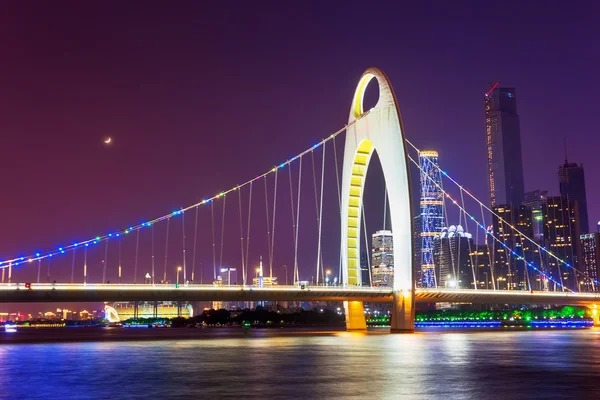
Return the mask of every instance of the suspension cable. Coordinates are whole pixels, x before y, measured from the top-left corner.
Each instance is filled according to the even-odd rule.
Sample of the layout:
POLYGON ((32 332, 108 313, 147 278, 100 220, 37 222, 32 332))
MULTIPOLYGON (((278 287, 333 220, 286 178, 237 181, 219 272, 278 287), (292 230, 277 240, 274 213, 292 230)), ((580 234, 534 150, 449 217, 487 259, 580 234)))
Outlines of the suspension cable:
MULTIPOLYGON (((466 210, 462 209, 456 200, 453 200, 449 194, 441 188, 441 186, 435 182, 432 178, 426 175, 428 179, 432 180, 435 185, 442 190, 442 193, 452 201, 454 205, 455 205, 469 216, 469 218, 477 224, 480 228, 485 229, 483 225, 479 224, 477 220, 470 214, 466 210)), ((501 244, 502 244, 505 249, 513 254, 518 257, 517 253, 511 249, 503 243, 494 235, 491 232, 489 235, 496 241, 501 244)), ((415 164, 422 171, 423 171, 416 161, 409 155, 407 156, 409 160, 415 164)), ((526 264, 538 272, 540 270, 532 264, 527 262, 526 264)), ((561 283, 558 284, 565 290, 573 291, 568 288, 565 288, 561 283)), ((552 278, 548 277, 551 279, 555 282, 552 278)), ((519 259, 523 259, 522 257, 519 259)))
MULTIPOLYGON (((319 216, 318 195, 316 177, 316 171, 314 157, 314 151, 311 152, 312 168, 313 184, 313 188, 315 203, 316 218, 317 226, 318 231, 320 224, 319 221, 319 216)), ((315 283, 318 285, 319 281, 319 276, 320 264, 319 266, 320 258, 320 253, 318 253, 317 256, 316 279, 315 283)), ((318 244, 318 252, 320 251, 320 247, 318 244)))
POLYGON ((275 174, 274 188, 273 199, 273 207, 272 224, 271 235, 270 258, 270 276, 272 280, 273 270, 272 272, 273 264, 275 230, 276 208, 277 196, 278 171, 276 169, 275 174))
POLYGON ((38 260, 38 264, 37 277, 37 282, 39 285, 40 281, 41 265, 41 260, 42 259, 38 260))
POLYGON ((246 266, 246 276, 248 275, 249 261, 249 246, 250 234, 251 218, 252 196, 253 188, 253 184, 251 181, 249 188, 249 192, 248 215, 247 225, 246 248, 245 254, 246 266))
POLYGON ((238 188, 238 203, 239 207, 240 229, 240 233, 241 253, 242 271, 243 285, 246 285, 246 273, 244 252, 244 248, 243 225, 243 218, 241 200, 241 189, 238 188))
POLYGON ((192 267, 192 282, 195 282, 195 274, 196 260, 197 240, 197 235, 198 217, 199 207, 196 207, 195 210, 196 211, 195 215, 194 236, 193 254, 192 267))
MULTIPOLYGON (((171 218, 195 207, 206 204, 217 198, 260 179, 264 176, 273 173, 278 169, 289 165, 306 154, 330 140, 332 140, 341 133, 345 131, 361 119, 369 115, 370 111, 366 111, 355 119, 317 143, 308 149, 276 166, 266 172, 247 181, 240 185, 221 192, 211 197, 168 214, 161 216, 150 221, 133 226, 118 232, 121 233, 128 233, 134 230, 138 230, 160 221, 171 218)), ((41 256, 18 257, 10 260, 0 261, 0 269, 12 269, 12 263, 15 263, 15 266, 28 262, 49 257, 58 253, 54 252, 50 252, 41 256)), ((60 253, 64 250, 70 250, 78 245, 93 244, 109 239, 114 234, 110 233, 90 239, 79 242, 63 247, 60 253)))
POLYGON ((221 226, 221 230, 220 249, 219 264, 219 268, 222 268, 223 264, 223 254, 224 242, 225 220, 226 198, 225 194, 222 198, 223 198, 221 226))
MULTIPOLYGON (((336 143, 335 139, 332 140, 333 146, 336 177, 336 185, 338 197, 338 203, 339 207, 340 219, 342 214, 341 203, 341 192, 340 188, 339 169, 337 153, 336 147, 336 143)), ((342 266, 342 251, 343 253, 342 246, 343 246, 342 241, 340 241, 339 262, 339 268, 338 275, 341 283, 345 282, 343 275, 342 266)))
POLYGON ((103 274, 102 283, 106 283, 106 270, 107 266, 108 250, 108 245, 109 241, 107 239, 105 242, 105 250, 103 268, 103 274))
MULTIPOLYGON (((453 183, 458 187, 463 189, 465 193, 478 203, 489 212, 496 217, 500 221, 508 225, 512 229, 527 240, 533 245, 539 249, 539 251, 543 251, 553 258, 554 258, 560 263, 565 264, 569 268, 582 275, 589 279, 589 275, 578 270, 564 260, 561 259, 553 253, 545 248, 523 233, 517 227, 510 224, 505 220, 497 213, 484 204, 468 191, 454 179, 437 165, 429 160, 428 160, 432 165, 453 183)), ((414 149, 418 152, 420 151, 416 146, 406 139, 405 138, 406 143, 407 143, 414 149)))
POLYGON ((321 241, 322 233, 322 223, 323 207, 324 185, 325 160, 326 151, 325 143, 323 144, 322 153, 321 179, 320 196, 320 201, 318 221, 318 252, 317 269, 320 265, 322 274, 325 272, 323 266, 323 261, 321 241))
MULTIPOLYGON (((292 224, 293 242, 297 244, 296 235, 296 217, 294 203, 294 194, 292 180, 292 172, 291 165, 288 169, 289 174, 290 197, 292 224)), ((296 265, 294 265, 293 279, 297 282, 297 276, 296 265)), ((295 253, 295 246, 294 251, 295 253)))
MULTIPOLYGON (((367 254, 367 262, 369 277, 369 284, 372 288, 373 285, 372 278, 371 264, 369 251, 367 231, 366 224, 366 217, 364 209, 364 204, 361 200, 362 217, 363 223, 363 228, 365 239, 365 250, 367 254)), ((360 253, 359 256, 360 258, 360 253)), ((361 282, 362 284, 362 279, 361 282)))
POLYGON ((167 219, 167 226, 166 230, 167 230, 166 234, 165 247, 164 270, 163 277, 163 283, 166 284, 167 282, 167 274, 168 254, 168 244, 169 240, 170 224, 170 219, 171 218, 167 219))
POLYGON ((383 223, 383 230, 386 230, 386 224, 387 214, 386 216, 387 210, 387 185, 384 179, 384 204, 383 223))
MULTIPOLYGON (((477 275, 479 275, 479 233, 480 229, 475 229, 475 247, 476 251, 475 256, 475 263, 477 270, 477 275)), ((479 283, 480 282, 476 279, 475 283, 476 287, 479 283)), ((486 290, 487 288, 487 276, 486 278, 486 290)))
POLYGON ((299 276, 298 255, 298 241, 299 221, 300 207, 301 189, 302 167, 302 157, 300 157, 299 164, 298 188, 297 192, 298 192, 296 212, 295 236, 294 255, 294 268, 296 280, 296 284, 299 280, 299 276))
MULTIPOLYGON (((491 246, 487 245, 488 241, 488 235, 487 226, 485 222, 485 218, 484 211, 482 206, 480 206, 481 213, 482 217, 482 223, 484 227, 486 230, 485 242, 488 255, 488 262, 490 266, 490 270, 492 281, 493 290, 495 291, 496 289, 496 283, 494 273, 495 265, 494 261, 495 261, 494 257, 492 257, 493 253, 489 251, 491 246)), ((495 247, 493 242, 491 247, 495 247)), ((487 288, 487 283, 486 286, 487 288)))
POLYGON ((216 254, 215 233, 214 212, 214 203, 215 202, 211 201, 211 216, 212 238, 212 244, 213 266, 213 282, 216 281, 216 254))
POLYGON ((185 219, 185 213, 183 210, 181 213, 182 219, 181 217, 182 225, 182 250, 183 260, 182 264, 183 270, 183 276, 184 286, 187 282, 186 267, 186 250, 185 219))
POLYGON ((118 244, 118 279, 119 283, 121 283, 122 273, 122 267, 121 260, 122 262, 121 251, 121 238, 119 235, 118 244))
MULTIPOLYGON (((74 277, 75 261, 76 251, 76 247, 74 247, 72 252, 72 256, 71 275, 71 283, 75 282, 74 281, 74 277)), ((39 282, 39 273, 38 275, 38 284, 39 282)))
POLYGON ((48 257, 47 260, 47 283, 50 283, 50 277, 51 261, 51 257, 48 257))
POLYGON ((155 239, 154 224, 152 224, 151 229, 151 283, 153 287, 155 284, 155 239))
POLYGON ((87 243, 84 248, 84 260, 83 269, 84 281, 84 285, 88 284, 87 283, 87 243))
MULTIPOLYGON (((477 280, 475 270, 475 266, 473 262, 473 255, 472 251, 471 242, 467 236, 467 241, 471 266, 473 278, 474 285, 474 289, 477 290, 477 280)), ((464 199, 463 191, 461 190, 460 189, 461 203, 463 208, 466 209, 464 199)), ((468 234, 468 227, 467 223, 466 214, 462 212, 465 228, 468 234)))
MULTIPOLYGON (((558 274, 559 276, 561 286, 563 289, 562 291, 564 291, 563 281, 562 271, 561 270, 560 263, 557 263, 558 274)), ((552 207, 553 211, 553 221, 556 220, 556 212, 555 207, 552 207)), ((554 229, 555 237, 557 237, 557 228, 555 223, 553 223, 554 229)))
POLYGON ((139 248, 139 240, 140 230, 137 230, 136 237, 136 247, 134 265, 134 284, 138 283, 137 282, 137 268, 138 264, 139 248))
POLYGON ((271 230, 269 212, 269 202, 268 198, 267 179, 267 175, 263 179, 264 184, 265 204, 266 225, 267 231, 267 241, 268 255, 270 275, 269 275, 272 279, 272 265, 273 265, 272 261, 271 240, 271 230))

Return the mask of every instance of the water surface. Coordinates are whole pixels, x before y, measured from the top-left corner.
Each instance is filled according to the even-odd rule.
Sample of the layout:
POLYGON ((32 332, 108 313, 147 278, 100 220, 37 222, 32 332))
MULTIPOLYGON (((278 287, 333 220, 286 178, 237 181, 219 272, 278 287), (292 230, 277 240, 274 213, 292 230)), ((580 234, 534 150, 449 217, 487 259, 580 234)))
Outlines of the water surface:
MULTIPOLYGON (((600 330, 520 331, 475 332, 471 331, 430 331, 407 335, 376 333, 316 332, 280 330, 251 330, 247 335, 240 329, 196 329, 192 340, 170 339, 120 342, 116 341, 72 343, 3 344, 0 334, 0 398, 77 398, 81 399, 150 398, 242 398, 265 399, 295 398, 300 399, 326 398, 343 399, 519 399, 600 398, 600 330)), ((145 330, 144 337, 149 340, 153 330, 145 330)))

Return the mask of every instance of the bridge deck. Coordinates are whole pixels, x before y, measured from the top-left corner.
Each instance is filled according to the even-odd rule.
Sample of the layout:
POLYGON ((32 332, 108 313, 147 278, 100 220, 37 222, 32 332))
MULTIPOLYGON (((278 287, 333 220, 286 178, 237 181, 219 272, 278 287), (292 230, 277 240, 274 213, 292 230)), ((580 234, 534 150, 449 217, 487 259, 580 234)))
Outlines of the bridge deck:
MULTIPOLYGON (((182 285, 177 289, 173 285, 125 284, 40 284, 32 283, 30 289, 23 284, 0 284, 0 302, 85 302, 148 301, 334 301, 392 302, 393 292, 390 288, 350 287, 331 286, 327 287, 310 286, 304 289, 294 286, 253 287, 249 286, 182 285)), ((447 302, 497 304, 536 304, 585 305, 600 304, 600 294, 589 293, 545 292, 441 289, 438 290, 416 289, 415 298, 417 302, 447 302)))

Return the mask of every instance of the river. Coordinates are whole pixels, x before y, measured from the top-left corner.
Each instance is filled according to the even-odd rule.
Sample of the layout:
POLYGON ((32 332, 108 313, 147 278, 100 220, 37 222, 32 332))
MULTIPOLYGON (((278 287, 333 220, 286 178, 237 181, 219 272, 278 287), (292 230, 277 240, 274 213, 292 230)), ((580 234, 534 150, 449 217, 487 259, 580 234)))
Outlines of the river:
MULTIPOLYGON (((136 328, 137 334, 114 330, 113 339, 124 339, 123 335, 139 335, 127 341, 111 340, 97 330, 81 342, 58 342, 7 344, 7 333, 0 334, 0 398, 65 399, 233 398, 270 399, 294 398, 299 399, 519 399, 600 398, 600 329, 525 331, 521 330, 475 331, 421 331, 414 334, 392 335, 376 331, 365 334, 338 331, 318 332, 307 330, 250 330, 245 333, 242 329, 164 329, 170 337, 155 330, 136 328)), ((52 336, 70 330, 56 329, 52 336)))

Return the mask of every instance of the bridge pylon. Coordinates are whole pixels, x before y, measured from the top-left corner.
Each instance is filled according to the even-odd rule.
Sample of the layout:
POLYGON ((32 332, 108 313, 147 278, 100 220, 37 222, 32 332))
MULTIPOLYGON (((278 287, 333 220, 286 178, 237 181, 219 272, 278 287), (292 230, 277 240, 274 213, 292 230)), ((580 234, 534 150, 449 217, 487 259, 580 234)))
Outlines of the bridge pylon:
MULTIPOLYGON (((404 130, 396 97, 387 76, 378 68, 369 68, 361 76, 353 98, 346 135, 342 175, 341 202, 341 235, 343 283, 346 286, 362 286, 360 261, 361 249, 361 219, 363 203, 364 186, 371 157, 376 150, 379 157, 386 185, 389 202, 394 251, 394 270, 393 289, 395 293, 394 312, 392 319, 392 332, 412 332, 414 328, 414 270, 412 252, 412 214, 408 160, 405 144, 404 130), (369 110, 363 110, 363 100, 366 88, 373 79, 379 86, 379 98, 375 106, 369 110)), ((347 314, 347 327, 364 326, 364 311, 361 322, 358 322, 358 308, 362 309, 362 302, 360 306, 349 304, 346 308, 352 315, 347 314)))

